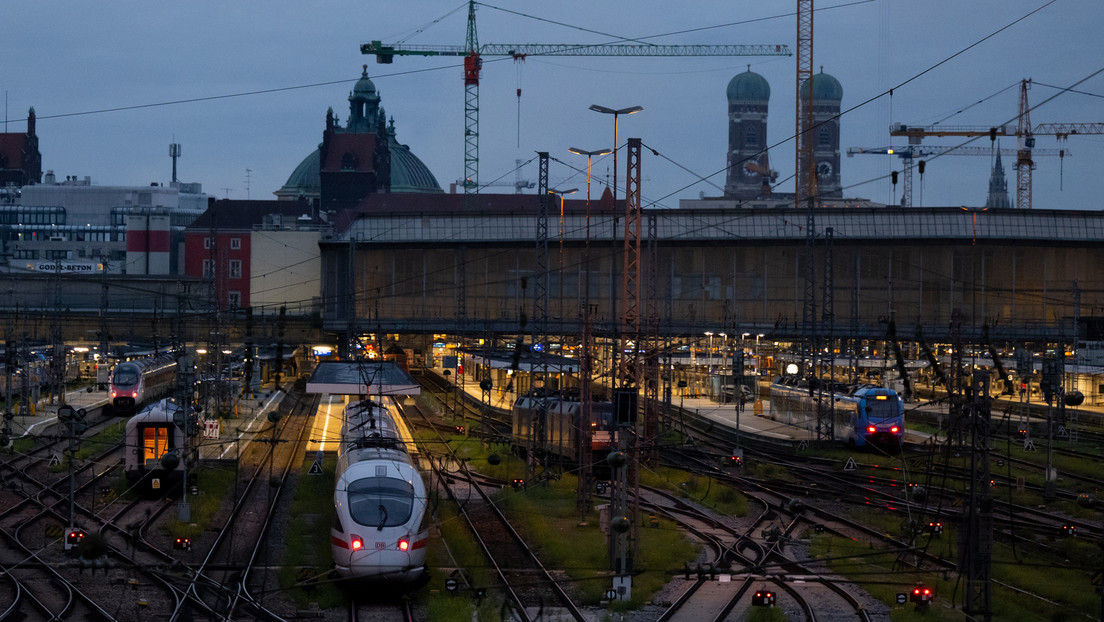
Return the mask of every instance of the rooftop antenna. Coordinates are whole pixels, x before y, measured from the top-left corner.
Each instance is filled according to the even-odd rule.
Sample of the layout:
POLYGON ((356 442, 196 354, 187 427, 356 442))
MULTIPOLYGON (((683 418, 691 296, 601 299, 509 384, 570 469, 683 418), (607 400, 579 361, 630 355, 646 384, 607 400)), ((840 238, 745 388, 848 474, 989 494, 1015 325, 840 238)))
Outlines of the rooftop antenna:
POLYGON ((247 194, 247 200, 251 199, 250 198, 251 170, 251 169, 245 168, 246 172, 245 183, 247 194))
POLYGON ((174 186, 178 181, 177 174, 177 160, 181 155, 181 145, 175 142, 170 144, 169 149, 169 155, 172 160, 172 176, 171 181, 174 186))

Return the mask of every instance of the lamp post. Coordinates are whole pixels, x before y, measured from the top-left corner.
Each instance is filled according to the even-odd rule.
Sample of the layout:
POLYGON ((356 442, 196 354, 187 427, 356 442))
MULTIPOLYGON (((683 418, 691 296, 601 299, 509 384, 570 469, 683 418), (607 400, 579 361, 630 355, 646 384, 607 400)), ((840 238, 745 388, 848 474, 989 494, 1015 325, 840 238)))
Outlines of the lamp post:
POLYGON ((712 331, 708 331, 704 334, 709 338, 708 343, 708 354, 707 375, 711 374, 713 363, 713 337, 714 333, 712 331))
POLYGON ((766 335, 760 333, 756 335, 756 342, 755 351, 753 355, 755 362, 756 375, 759 376, 760 374, 759 359, 758 359, 760 348, 760 338, 766 335))
POLYGON ((610 149, 602 149, 591 151, 584 150, 574 147, 568 149, 572 153, 586 156, 588 161, 587 176, 587 205, 589 210, 589 202, 591 194, 591 164, 593 155, 594 156, 606 155, 612 152, 610 149))
POLYGON ((617 152, 619 148, 618 143, 618 116, 623 114, 627 115, 637 113, 644 109, 640 106, 634 106, 617 109, 613 109, 595 104, 590 106, 589 109, 600 113, 608 114, 612 114, 614 118, 614 145, 613 149, 614 161, 613 194, 613 198, 616 204, 617 196, 617 152))
POLYGON ((559 196, 560 205, 559 216, 559 252, 558 267, 560 275, 559 282, 560 317, 563 318, 563 274, 564 258, 563 254, 564 248, 564 195, 571 194, 577 192, 577 188, 562 190, 551 188, 547 193, 559 196))

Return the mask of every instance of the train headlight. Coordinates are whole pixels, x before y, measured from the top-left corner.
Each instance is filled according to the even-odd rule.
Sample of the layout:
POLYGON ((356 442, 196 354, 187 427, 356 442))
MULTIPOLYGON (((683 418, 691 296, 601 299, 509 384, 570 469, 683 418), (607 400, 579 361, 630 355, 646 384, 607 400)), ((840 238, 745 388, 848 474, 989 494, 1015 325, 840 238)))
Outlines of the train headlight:
POLYGON ((138 393, 137 391, 133 391, 131 394, 132 399, 133 398, 137 398, 138 397, 138 393))
POLYGON ((353 551, 360 551, 363 547, 363 539, 359 536, 353 534, 351 541, 351 546, 353 551))
POLYGON ((405 552, 409 550, 409 542, 408 538, 403 537, 398 542, 398 549, 405 552))

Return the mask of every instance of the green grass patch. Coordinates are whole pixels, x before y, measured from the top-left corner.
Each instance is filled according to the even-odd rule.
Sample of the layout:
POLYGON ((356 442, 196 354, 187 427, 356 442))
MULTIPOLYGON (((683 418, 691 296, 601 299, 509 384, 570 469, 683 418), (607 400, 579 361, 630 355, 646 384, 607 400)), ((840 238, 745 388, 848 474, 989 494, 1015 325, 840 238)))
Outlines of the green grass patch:
POLYGON ((277 574, 278 582, 284 594, 300 609, 304 609, 316 602, 322 609, 343 606, 347 600, 345 593, 328 577, 333 562, 330 541, 330 532, 335 516, 333 496, 336 455, 324 458, 321 475, 306 474, 314 460, 306 460, 302 467, 298 486, 292 499, 286 537, 283 562, 277 574))
MULTIPOLYGON (((598 511, 590 509, 583 524, 576 502, 576 478, 569 473, 545 486, 530 487, 523 490, 504 489, 496 497, 496 501, 511 518, 519 532, 536 550, 543 563, 549 567, 562 568, 575 583, 583 604, 597 605, 611 584, 610 563, 606 536, 600 531, 598 511)), ((632 597, 628 602, 615 605, 623 610, 638 608, 651 600, 653 594, 665 585, 671 576, 682 571, 685 565, 697 557, 700 546, 688 540, 670 521, 660 520, 656 527, 639 527, 639 549, 635 564, 632 597)))
POLYGON ((224 501, 233 502, 236 498, 234 491, 236 476, 235 470, 208 467, 199 470, 196 474, 196 482, 199 495, 188 495, 186 500, 190 505, 190 522, 183 522, 175 519, 168 522, 166 529, 170 538, 183 537, 195 539, 212 526, 213 519, 224 501))
MULTIPOLYGON (((1076 618, 1076 612, 1092 611, 1099 606, 1099 598, 1090 585, 1091 570, 1101 567, 1102 553, 1094 542, 1056 536, 1039 543, 1058 549, 1058 556, 1049 555, 1046 550, 1022 544, 1014 551, 1008 544, 996 543, 992 551, 992 568, 991 599, 994 619, 1048 622, 1076 618), (1044 601, 1023 591, 1039 595, 1044 601)), ((811 556, 828 564, 831 569, 858 583, 878 599, 894 607, 892 617, 895 622, 919 620, 964 620, 961 610, 965 586, 954 573, 912 572, 896 564, 898 557, 897 552, 876 538, 857 540, 829 535, 811 536, 809 551, 811 556), (906 592, 915 582, 922 582, 934 589, 937 599, 928 610, 917 610, 914 605, 895 606, 896 593, 906 592)), ((915 545, 929 553, 951 560, 957 559, 957 535, 954 526, 946 526, 942 536, 919 535, 915 545)), ((907 521, 870 508, 856 513, 855 518, 900 539, 907 539, 907 521)))
POLYGON ((668 490, 709 508, 722 515, 735 516, 746 516, 748 509, 747 498, 736 490, 706 475, 691 474, 680 470, 664 467, 648 469, 642 467, 640 473, 641 483, 647 485, 668 490))

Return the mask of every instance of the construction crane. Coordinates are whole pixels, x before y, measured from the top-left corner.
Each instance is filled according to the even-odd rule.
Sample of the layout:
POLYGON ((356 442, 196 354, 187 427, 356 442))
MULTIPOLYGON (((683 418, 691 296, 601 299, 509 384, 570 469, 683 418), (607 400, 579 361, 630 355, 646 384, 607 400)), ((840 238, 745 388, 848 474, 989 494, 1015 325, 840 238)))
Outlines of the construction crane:
POLYGON ((375 55, 377 63, 391 63, 395 56, 441 56, 464 57, 463 70, 465 90, 465 112, 464 191, 466 195, 478 193, 478 140, 479 134, 478 111, 478 91, 483 56, 499 56, 522 60, 529 56, 645 56, 668 57, 701 56, 791 56, 788 46, 782 45, 684 45, 618 44, 584 45, 572 44, 478 44, 474 0, 469 0, 465 46, 399 45, 374 41, 361 45, 361 53, 375 55))
MULTIPOLYGON (((848 149, 847 156, 852 157, 857 154, 892 155, 902 158, 903 178, 902 207, 912 207, 913 163, 915 158, 950 156, 990 156, 997 152, 1001 155, 1019 156, 1019 150, 1010 148, 997 148, 962 146, 909 145, 902 147, 890 147, 868 148, 852 147, 848 149)), ((1034 151, 1034 156, 1057 156, 1061 158, 1073 155, 1069 149, 1040 149, 1034 151)), ((924 161, 921 159, 919 168, 922 176, 924 161)), ((896 183, 896 173, 894 173, 894 183, 896 183)))
POLYGON ((1044 123, 1032 127, 1027 95, 1031 85, 1031 79, 1025 79, 1021 82, 1018 114, 1015 128, 1008 124, 996 127, 964 126, 906 126, 898 123, 891 126, 889 135, 907 137, 911 145, 919 145, 923 138, 933 136, 978 137, 988 135, 992 140, 999 136, 1017 136, 1016 162, 1017 178, 1017 207, 1027 209, 1032 208, 1032 172, 1035 167, 1033 156, 1041 153, 1034 150, 1035 136, 1051 135, 1056 137, 1062 146, 1070 135, 1093 135, 1104 134, 1104 122, 1044 123))

